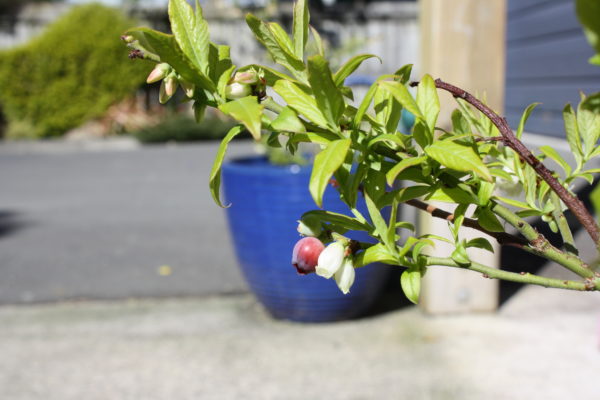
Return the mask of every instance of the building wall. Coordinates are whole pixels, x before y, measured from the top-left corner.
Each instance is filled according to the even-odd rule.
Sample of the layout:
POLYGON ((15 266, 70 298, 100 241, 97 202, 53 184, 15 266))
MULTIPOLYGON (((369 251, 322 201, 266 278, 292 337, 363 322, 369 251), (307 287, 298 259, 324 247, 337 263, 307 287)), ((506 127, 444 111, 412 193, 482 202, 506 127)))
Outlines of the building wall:
POLYGON ((573 0, 509 0, 506 37, 506 83, 505 112, 512 127, 517 128, 522 111, 532 102, 541 102, 528 121, 525 131, 558 137, 565 137, 562 116, 562 110, 566 103, 577 104, 579 100, 579 91, 590 93, 600 91, 600 68, 589 64, 587 60, 594 54, 592 49, 586 40, 576 17, 573 0))

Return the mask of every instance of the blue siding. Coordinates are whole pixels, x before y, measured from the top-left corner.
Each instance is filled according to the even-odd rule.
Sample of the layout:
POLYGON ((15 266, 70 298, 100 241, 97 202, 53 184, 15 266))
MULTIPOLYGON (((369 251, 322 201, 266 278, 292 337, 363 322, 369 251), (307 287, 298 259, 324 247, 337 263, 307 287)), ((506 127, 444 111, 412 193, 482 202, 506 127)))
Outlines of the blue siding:
POLYGON ((577 104, 580 91, 589 93, 600 91, 600 68, 591 65, 586 62, 593 54, 593 50, 586 41, 575 14, 573 0, 509 0, 506 39, 506 89, 505 110, 508 120, 513 127, 517 126, 522 112, 528 105, 534 102, 542 103, 531 116, 526 127, 527 131, 559 137, 564 137, 564 129, 561 115, 562 109, 566 103, 577 104))

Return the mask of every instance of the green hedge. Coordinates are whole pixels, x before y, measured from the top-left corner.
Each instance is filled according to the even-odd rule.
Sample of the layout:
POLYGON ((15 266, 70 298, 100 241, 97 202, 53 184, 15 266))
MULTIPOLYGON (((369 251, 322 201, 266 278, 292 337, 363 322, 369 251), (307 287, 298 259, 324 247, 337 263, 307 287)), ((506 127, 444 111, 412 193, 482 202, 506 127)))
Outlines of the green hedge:
POLYGON ((149 144, 154 143, 177 142, 212 140, 217 140, 222 139, 235 124, 233 121, 223 121, 217 118, 206 118, 198 124, 192 117, 182 116, 173 116, 158 124, 133 133, 133 134, 140 142, 149 144))
POLYGON ((133 61, 127 58, 128 51, 120 40, 121 33, 135 24, 117 10, 96 4, 77 6, 53 24, 40 36, 24 46, 0 53, 0 104, 9 123, 27 122, 35 128, 34 136, 41 137, 58 136, 92 118, 100 116, 110 105, 133 93, 143 82, 153 65, 139 60, 133 61))

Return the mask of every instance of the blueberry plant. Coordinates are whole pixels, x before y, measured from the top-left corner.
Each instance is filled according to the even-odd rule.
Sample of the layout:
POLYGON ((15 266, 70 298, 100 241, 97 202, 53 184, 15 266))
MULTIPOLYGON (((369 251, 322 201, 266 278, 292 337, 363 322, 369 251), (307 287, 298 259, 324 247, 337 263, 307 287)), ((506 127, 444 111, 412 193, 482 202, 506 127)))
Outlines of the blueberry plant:
MULTIPOLYGON (((600 94, 583 97, 575 110, 569 104, 564 110, 566 137, 576 161, 574 168, 549 146, 542 146, 536 155, 521 142, 524 126, 535 105, 527 107, 515 132, 505 120, 475 96, 447 82, 425 75, 417 82, 410 82, 411 65, 404 66, 391 74, 377 78, 364 97, 354 105, 353 89, 344 82, 365 60, 377 57, 368 53, 354 56, 335 71, 330 68, 320 34, 310 26, 307 0, 299 0, 294 4, 291 36, 276 22, 265 22, 250 14, 245 18, 251 31, 280 69, 260 65, 234 66, 228 46, 212 43, 199 1, 192 7, 184 0, 170 0, 168 10, 173 34, 166 34, 145 27, 128 30, 122 38, 131 49, 131 56, 157 63, 147 82, 162 81, 159 100, 164 103, 181 87, 187 100, 192 102, 197 119, 201 119, 206 107, 214 107, 238 121, 220 144, 210 176, 210 189, 217 204, 223 206, 219 196, 221 167, 229 141, 246 129, 257 141, 265 134, 267 146, 282 147, 294 153, 300 143, 312 143, 320 148, 313 161, 309 190, 318 208, 301 215, 298 230, 304 236, 293 249, 292 262, 300 274, 315 272, 325 278, 334 278, 342 291, 347 294, 353 282, 355 269, 377 261, 405 267, 400 283, 409 300, 418 301, 421 278, 429 266, 446 266, 474 271, 486 277, 550 287, 585 291, 600 290, 600 273, 580 258, 564 213, 572 213, 599 248, 600 230, 593 216, 572 190, 574 181, 581 179, 593 182, 593 174, 600 170, 586 167, 588 162, 600 154, 600 94), (559 264, 580 278, 567 280, 492 268, 470 258, 466 249, 473 247, 494 251, 492 244, 484 237, 465 239, 461 227, 468 227, 505 246, 512 246, 559 264), (451 240, 431 233, 416 235, 413 225, 399 219, 398 206, 412 206, 448 222, 451 240), (449 92, 457 101, 450 130, 435 126, 440 111, 439 90, 449 92), (344 215, 321 209, 323 193, 331 181, 352 213, 344 215), (553 244, 530 224, 526 217, 539 217, 563 237, 560 244, 553 244), (403 109, 415 115, 415 124, 410 132, 397 131, 403 109), (376 240, 372 243, 357 242, 344 236, 349 231, 365 231, 376 240), (435 241, 451 242, 454 249, 449 257, 435 256, 435 241), (552 159, 563 171, 553 172, 544 165, 544 160, 552 159), (307 54, 307 42, 314 41, 315 54, 307 54), (356 204, 365 201, 368 212, 360 212, 356 204), (449 203, 448 211, 432 204, 449 203), (416 97, 407 87, 416 87, 416 97)), ((598 50, 597 21, 583 22, 590 41, 598 50)), ((584 8, 597 6, 597 2, 581 0, 577 3, 585 15, 600 15, 584 8)))

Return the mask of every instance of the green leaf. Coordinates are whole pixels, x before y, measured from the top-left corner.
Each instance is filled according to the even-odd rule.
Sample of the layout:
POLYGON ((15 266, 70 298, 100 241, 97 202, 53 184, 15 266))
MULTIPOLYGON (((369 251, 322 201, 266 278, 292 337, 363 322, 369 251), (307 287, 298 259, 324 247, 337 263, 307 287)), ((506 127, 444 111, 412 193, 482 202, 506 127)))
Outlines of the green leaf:
POLYGON ((425 121, 421 120, 416 120, 415 124, 413 128, 413 137, 416 143, 423 149, 430 145, 433 141, 433 132, 429 130, 427 126, 425 121))
POLYGON ((600 220, 600 185, 596 185, 596 186, 592 191, 590 195, 590 200, 594 209, 597 221, 598 220, 600 220))
POLYGON ((299 0, 294 4, 293 15, 293 28, 292 26, 293 35, 294 53, 297 59, 303 60, 304 56, 304 52, 308 39, 308 33, 310 17, 308 6, 308 0, 299 0))
POLYGON ((379 86, 393 95, 400 104, 418 118, 425 120, 425 118, 422 114, 415 100, 406 87, 406 86, 399 82, 393 81, 378 81, 379 86))
POLYGON ((366 249, 365 251, 358 254, 355 261, 355 267, 364 266, 373 263, 378 262, 397 265, 398 262, 394 255, 382 244, 378 243, 366 249))
POLYGON ((566 176, 570 176, 572 170, 570 166, 558 153, 555 149, 549 146, 541 146, 539 149, 542 153, 556 162, 562 167, 566 174, 566 176))
POLYGON ((398 202, 401 203, 405 202, 409 200, 423 196, 429 193, 433 189, 429 186, 409 186, 399 190, 397 198, 398 202))
POLYGON ((388 231, 388 227, 379 210, 375 203, 367 193, 365 193, 365 200, 369 214, 375 228, 374 236, 377 236, 386 246, 390 252, 395 252, 395 245, 394 241, 389 242, 388 231))
POLYGON ((271 124, 271 128, 276 131, 291 132, 298 133, 302 133, 306 132, 305 126, 294 111, 290 107, 285 107, 277 117, 271 124))
POLYGON ((434 242, 428 239, 422 238, 421 238, 417 244, 413 247, 411 254, 413 260, 417 260, 421 254, 424 248, 428 246, 435 248, 435 246, 434 242))
POLYGON ((325 50, 323 42, 321 37, 317 30, 312 26, 309 26, 314 39, 317 50, 317 53, 322 56, 326 55, 325 54, 325 50))
POLYGON ((222 76, 225 71, 230 70, 233 65, 230 56, 230 47, 225 45, 216 45, 211 42, 209 53, 209 69, 210 73, 209 77, 213 82, 217 83, 222 76))
POLYGON ((458 135, 466 134, 470 134, 471 130, 469 122, 467 119, 459 109, 455 109, 452 113, 451 117, 454 134, 455 133, 458 135))
POLYGON ((303 62, 297 58, 287 50, 278 41, 273 31, 268 25, 251 14, 247 14, 246 19, 247 24, 255 35, 258 41, 265 47, 267 51, 276 62, 286 68, 298 78, 304 81, 305 77, 305 66, 303 62))
POLYGON ((425 118, 424 118, 428 127, 431 132, 435 131, 435 126, 440 110, 440 105, 436 87, 434 80, 430 75, 425 74, 419 83, 417 92, 416 101, 418 106, 425 118))
POLYGON ((302 142, 307 143, 313 143, 326 145, 330 143, 331 141, 339 139, 339 136, 332 134, 328 133, 316 132, 308 132, 304 133, 296 133, 289 137, 288 143, 293 144, 302 142))
POLYGON ((567 141, 573 153, 578 160, 579 165, 579 161, 583 155, 583 152, 581 144, 581 140, 577 123, 577 119, 573 110, 570 104, 567 104, 563 110, 563 116, 566 134, 567 141))
POLYGON ((463 146, 450 141, 438 141, 425 148, 426 154, 444 166, 457 171, 468 172, 472 172, 489 182, 493 182, 492 176, 486 166, 483 162, 471 147, 463 146))
POLYGON ((160 58, 162 62, 169 63, 185 80, 211 92, 214 92, 216 88, 213 82, 197 68, 181 49, 172 35, 165 34, 151 29, 143 27, 128 31, 142 33, 149 44, 160 58))
POLYGON ((505 203, 519 208, 530 209, 531 207, 527 204, 523 202, 513 199, 503 197, 499 196, 494 196, 498 199, 505 203))
POLYGON ((468 206, 468 204, 459 204, 456 208, 453 213, 454 215, 454 219, 451 224, 451 230, 453 234, 455 241, 457 241, 459 236, 459 231, 463 223, 465 218, 465 214, 468 206))
POLYGON ((583 107, 585 101, 582 101, 578 107, 577 116, 577 123, 579 130, 580 136, 583 140, 583 144, 585 149, 586 160, 590 156, 594 149, 599 135, 600 137, 600 115, 599 115, 588 109, 583 107))
POLYGON ((199 123, 203 120, 204 116, 207 106, 203 101, 194 101, 193 107, 194 117, 196 122, 199 123))
POLYGON ((373 83, 365 95, 354 117, 353 123, 355 131, 359 129, 363 118, 365 115, 369 107, 378 88, 377 83, 373 83))
POLYGON ((397 132, 398 126, 401 116, 402 106, 389 92, 382 90, 376 90, 374 98, 374 109, 376 113, 376 118, 379 124, 385 127, 385 132, 397 132))
POLYGON ((225 208, 220 199, 221 168, 229 142, 236 136, 243 131, 243 127, 239 125, 230 129, 230 130, 221 142, 214 162, 210 173, 209 182, 209 186, 211 194, 216 204, 223 208, 225 208))
POLYGON ((581 103, 581 108, 587 110, 588 110, 596 114, 600 114, 600 92, 598 92, 587 96, 581 103))
POLYGON ((471 204, 475 202, 475 200, 472 195, 461 189, 457 187, 452 188, 448 187, 442 187, 435 190, 428 196, 427 195, 427 200, 431 200, 449 203, 467 204, 471 204))
POLYGON ((524 128, 525 125, 534 108, 541 103, 532 103, 527 107, 522 116, 519 123, 516 133, 516 137, 520 139, 522 135, 524 128))
MULTIPOLYGON (((278 23, 274 22, 268 22, 267 25, 272 33, 275 39, 279 45, 282 50, 291 55, 294 56, 294 46, 290 38, 287 33, 278 23)), ((297 59, 301 60, 300 58, 297 59)))
POLYGON ((362 223, 354 218, 350 217, 346 215, 323 210, 312 210, 307 212, 302 215, 302 219, 308 216, 313 216, 317 217, 321 221, 331 223, 338 226, 348 230, 356 230, 365 231, 369 232, 372 228, 367 224, 362 223))
POLYGON ((409 236, 406 241, 400 250, 398 254, 398 259, 402 259, 411 249, 415 244, 419 243, 420 239, 416 239, 415 237, 409 236))
POLYGON ((415 232, 415 226, 411 223, 403 221, 402 221, 395 223, 395 228, 398 229, 406 229, 415 232))
POLYGON ((420 237, 425 238, 429 238, 433 239, 447 243, 451 244, 455 244, 454 243, 453 241, 449 239, 438 235, 432 234, 425 234, 420 237))
POLYGON ((484 181, 480 181, 480 186, 477 192, 477 201, 478 199, 477 205, 484 206, 488 204, 493 193, 495 188, 495 185, 496 184, 484 181))
MULTIPOLYGON (((171 25, 171 29, 179 46, 189 58, 200 70, 204 75, 209 76, 209 64, 208 60, 209 54, 209 43, 210 45, 208 26, 206 22, 202 17, 201 8, 195 15, 190 5, 184 0, 170 0, 168 4, 168 12, 171 25)), ((196 7, 201 7, 197 2, 196 7)))
POLYGON ((418 304, 419 297, 421 288, 421 271, 416 268, 409 268, 402 273, 401 278, 401 286, 404 293, 407 298, 414 304, 418 304))
POLYGON ((345 103, 342 95, 334 81, 327 61, 323 56, 317 55, 308 58, 308 79, 312 89, 318 107, 325 118, 329 123, 329 127, 335 131, 339 130, 338 123, 339 119, 343 113, 345 108, 345 103))
POLYGON ((251 64, 246 66, 239 68, 240 73, 241 72, 253 69, 257 71, 262 71, 265 80, 268 86, 274 86, 278 80, 286 80, 298 85, 302 84, 301 83, 288 75, 268 67, 260 65, 255 64, 251 64))
POLYGON ((474 238, 476 239, 469 240, 465 245, 466 248, 472 247, 479 248, 486 250, 492 253, 494 253, 494 251, 493 247, 489 241, 487 239, 483 238, 474 238))
POLYGON ((334 81, 336 86, 342 86, 346 78, 350 75, 360 66, 362 62, 370 58, 375 58, 379 59, 380 63, 382 62, 380 58, 375 55, 369 54, 361 54, 351 58, 335 73, 334 77, 334 81))
POLYGON ((391 143, 397 144, 400 148, 404 149, 405 145, 402 139, 398 135, 394 134, 384 134, 376 137, 370 140, 367 147, 371 147, 375 144, 382 141, 387 141, 391 143))
POLYGON ((596 0, 576 0, 575 4, 577 15, 584 28, 584 32, 589 42, 598 55, 600 52, 600 21, 598 17, 600 14, 600 3, 596 0))
POLYGON ((511 174, 507 172, 502 169, 496 168, 491 168, 490 171, 490 173, 494 176, 498 177, 507 181, 512 182, 512 180, 513 178, 511 174))
POLYGON ((217 91, 221 97, 221 98, 225 99, 226 97, 226 88, 234 70, 235 70, 235 66, 232 65, 232 66, 221 74, 218 80, 217 85, 217 91))
POLYGON ((125 32, 127 35, 131 35, 134 39, 138 41, 136 47, 143 51, 147 53, 154 54, 156 55, 156 50, 154 50, 148 41, 145 35, 144 30, 149 29, 147 28, 136 27, 138 28, 132 28, 125 32))
POLYGON ((329 128, 328 122, 323 115, 318 107, 314 97, 310 95, 293 83, 285 80, 278 80, 275 84, 273 88, 284 100, 289 106, 312 122, 323 128, 329 128))
POLYGON ((398 76, 398 80, 401 84, 406 85, 410 79, 411 74, 413 66, 413 64, 406 64, 399 69, 394 73, 394 75, 398 76))
POLYGON ((325 149, 318 154, 315 158, 309 184, 309 190, 315 203, 322 208, 322 200, 323 194, 330 179, 333 174, 343 163, 351 144, 351 139, 340 139, 329 143, 325 149))
POLYGON ((264 106, 258 103, 257 97, 253 96, 249 96, 219 105, 219 109, 224 113, 232 117, 245 125, 248 130, 252 135, 254 139, 259 140, 261 136, 261 118, 264 106))
POLYGON ((426 157, 422 156, 418 157, 406 158, 397 163, 397 164, 386 173, 386 180, 389 186, 392 186, 395 181, 398 174, 407 168, 413 166, 418 165, 425 161, 426 157))
POLYGON ((451 257, 455 262, 462 266, 467 266, 471 264, 471 262, 468 255, 465 247, 463 243, 459 243, 456 247, 454 251, 452 252, 451 257))
POLYGON ((480 225, 485 229, 491 232, 503 232, 505 231, 502 225, 494 213, 488 208, 479 208, 476 213, 477 219, 480 225))
POLYGON ((538 177, 535 171, 532 167, 526 164, 524 168, 524 177, 525 175, 524 185, 526 197, 526 201, 529 206, 534 209, 537 208, 535 201, 537 196, 537 181, 538 177))

